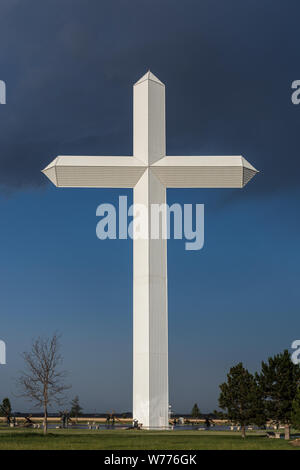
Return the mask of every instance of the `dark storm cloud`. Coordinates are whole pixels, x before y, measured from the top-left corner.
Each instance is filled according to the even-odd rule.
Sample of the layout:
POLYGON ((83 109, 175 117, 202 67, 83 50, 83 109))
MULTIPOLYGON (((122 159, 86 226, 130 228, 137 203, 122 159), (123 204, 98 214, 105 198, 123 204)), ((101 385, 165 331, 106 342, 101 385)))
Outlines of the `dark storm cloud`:
POLYGON ((300 8, 296 1, 290 0, 289 9, 282 10, 282 1, 222 0, 190 1, 129 1, 39 0, 2 0, 0 4, 0 78, 7 82, 7 105, 0 107, 0 185, 12 188, 43 185, 46 181, 39 171, 58 154, 130 154, 132 150, 132 84, 149 68, 167 84, 167 145, 169 154, 242 154, 263 173, 256 180, 254 195, 297 185, 297 174, 299 170, 298 129, 300 121, 300 107, 291 105, 291 81, 300 78, 300 71, 296 61, 298 38, 297 14, 300 8))

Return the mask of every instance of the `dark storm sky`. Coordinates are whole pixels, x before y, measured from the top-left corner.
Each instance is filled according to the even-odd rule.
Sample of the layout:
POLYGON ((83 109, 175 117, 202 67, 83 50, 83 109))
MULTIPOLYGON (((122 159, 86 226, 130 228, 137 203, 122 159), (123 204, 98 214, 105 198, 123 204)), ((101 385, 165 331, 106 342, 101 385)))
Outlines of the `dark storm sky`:
MULTIPOLYGON (((96 238, 96 207, 102 202, 116 202, 119 194, 132 195, 130 190, 56 190, 39 171, 58 154, 127 155, 132 154, 132 84, 149 69, 166 84, 167 124, 167 152, 171 155, 244 155, 261 173, 243 190, 168 190, 168 202, 205 203, 205 246, 200 252, 186 252, 182 241, 170 241, 168 248, 169 276, 170 400, 176 412, 189 411, 195 401, 204 412, 217 408, 218 387, 230 366, 242 360, 251 371, 257 370, 262 359, 285 348, 300 337, 299 304, 299 145, 300 107, 291 103, 291 82, 300 78, 299 43, 299 2, 295 0, 172 0, 109 0, 0 0, 0 77, 7 85, 7 105, 0 105, 0 208, 1 212, 0 251, 0 336, 7 344, 7 366, 0 366, 0 398, 14 393, 14 378, 22 365, 19 353, 28 348, 34 336, 61 331, 65 364, 73 388, 69 395, 78 394, 86 411, 130 410, 132 379, 132 241, 101 241, 96 238)), ((29 409, 30 405, 13 397, 14 410, 29 409)))

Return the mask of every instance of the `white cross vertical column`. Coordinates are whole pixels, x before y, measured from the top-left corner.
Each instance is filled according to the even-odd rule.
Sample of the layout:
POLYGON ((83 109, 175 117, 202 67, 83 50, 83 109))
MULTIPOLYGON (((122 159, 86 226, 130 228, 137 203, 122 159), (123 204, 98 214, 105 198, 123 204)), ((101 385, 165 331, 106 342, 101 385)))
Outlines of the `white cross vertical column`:
MULTIPOLYGON (((158 239, 151 239, 151 204, 163 204, 166 200, 166 189, 148 168, 134 189, 134 202, 137 212, 139 203, 147 208, 147 239, 138 238, 134 240, 133 259, 133 297, 134 301, 133 326, 133 417, 146 427, 155 428, 168 427, 168 323, 167 300, 167 240, 162 238, 160 234, 158 239)), ((138 224, 139 212, 136 219, 138 224)))
MULTIPOLYGON (((146 237, 134 239, 133 282, 133 310, 133 418, 142 423, 144 428, 163 428, 168 426, 168 321, 167 298, 167 240, 162 238, 163 228, 159 233, 158 239, 152 239, 151 234, 152 225, 151 216, 151 204, 166 204, 166 188, 148 167, 139 181, 134 188, 134 202, 136 211, 141 204, 146 210, 146 237)), ((134 155, 148 165, 150 165, 165 155, 165 89, 163 84, 149 72, 134 86, 134 155)), ((163 218, 162 223, 167 223, 163 218)), ((138 224, 138 216, 135 223, 138 224)))

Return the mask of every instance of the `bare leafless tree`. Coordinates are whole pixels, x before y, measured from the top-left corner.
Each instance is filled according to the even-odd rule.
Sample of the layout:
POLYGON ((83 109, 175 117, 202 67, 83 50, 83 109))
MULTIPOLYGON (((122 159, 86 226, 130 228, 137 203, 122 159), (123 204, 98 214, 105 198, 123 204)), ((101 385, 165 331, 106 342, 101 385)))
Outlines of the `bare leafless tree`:
POLYGON ((53 404, 61 405, 65 400, 65 391, 71 387, 63 383, 66 376, 66 371, 60 370, 63 359, 60 350, 60 336, 56 333, 50 338, 42 338, 40 337, 33 341, 30 352, 24 352, 22 356, 25 362, 25 370, 21 374, 17 381, 19 391, 21 396, 26 398, 33 402, 35 407, 42 407, 44 412, 44 434, 47 434, 48 416, 48 407, 53 404))

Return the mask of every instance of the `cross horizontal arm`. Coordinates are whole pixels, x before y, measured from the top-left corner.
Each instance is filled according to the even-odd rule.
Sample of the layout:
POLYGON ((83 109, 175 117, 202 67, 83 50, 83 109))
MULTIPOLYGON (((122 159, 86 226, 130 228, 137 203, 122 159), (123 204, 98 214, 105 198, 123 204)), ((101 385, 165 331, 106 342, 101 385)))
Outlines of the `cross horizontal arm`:
POLYGON ((247 184, 258 171, 245 159, 241 156, 166 156, 151 165, 151 170, 166 187, 175 188, 242 188, 247 184))
POLYGON ((135 186, 145 170, 145 164, 141 161, 134 157, 124 156, 59 156, 49 164, 43 171, 43 172, 51 181, 56 187, 73 187, 118 188, 131 188, 135 186))

